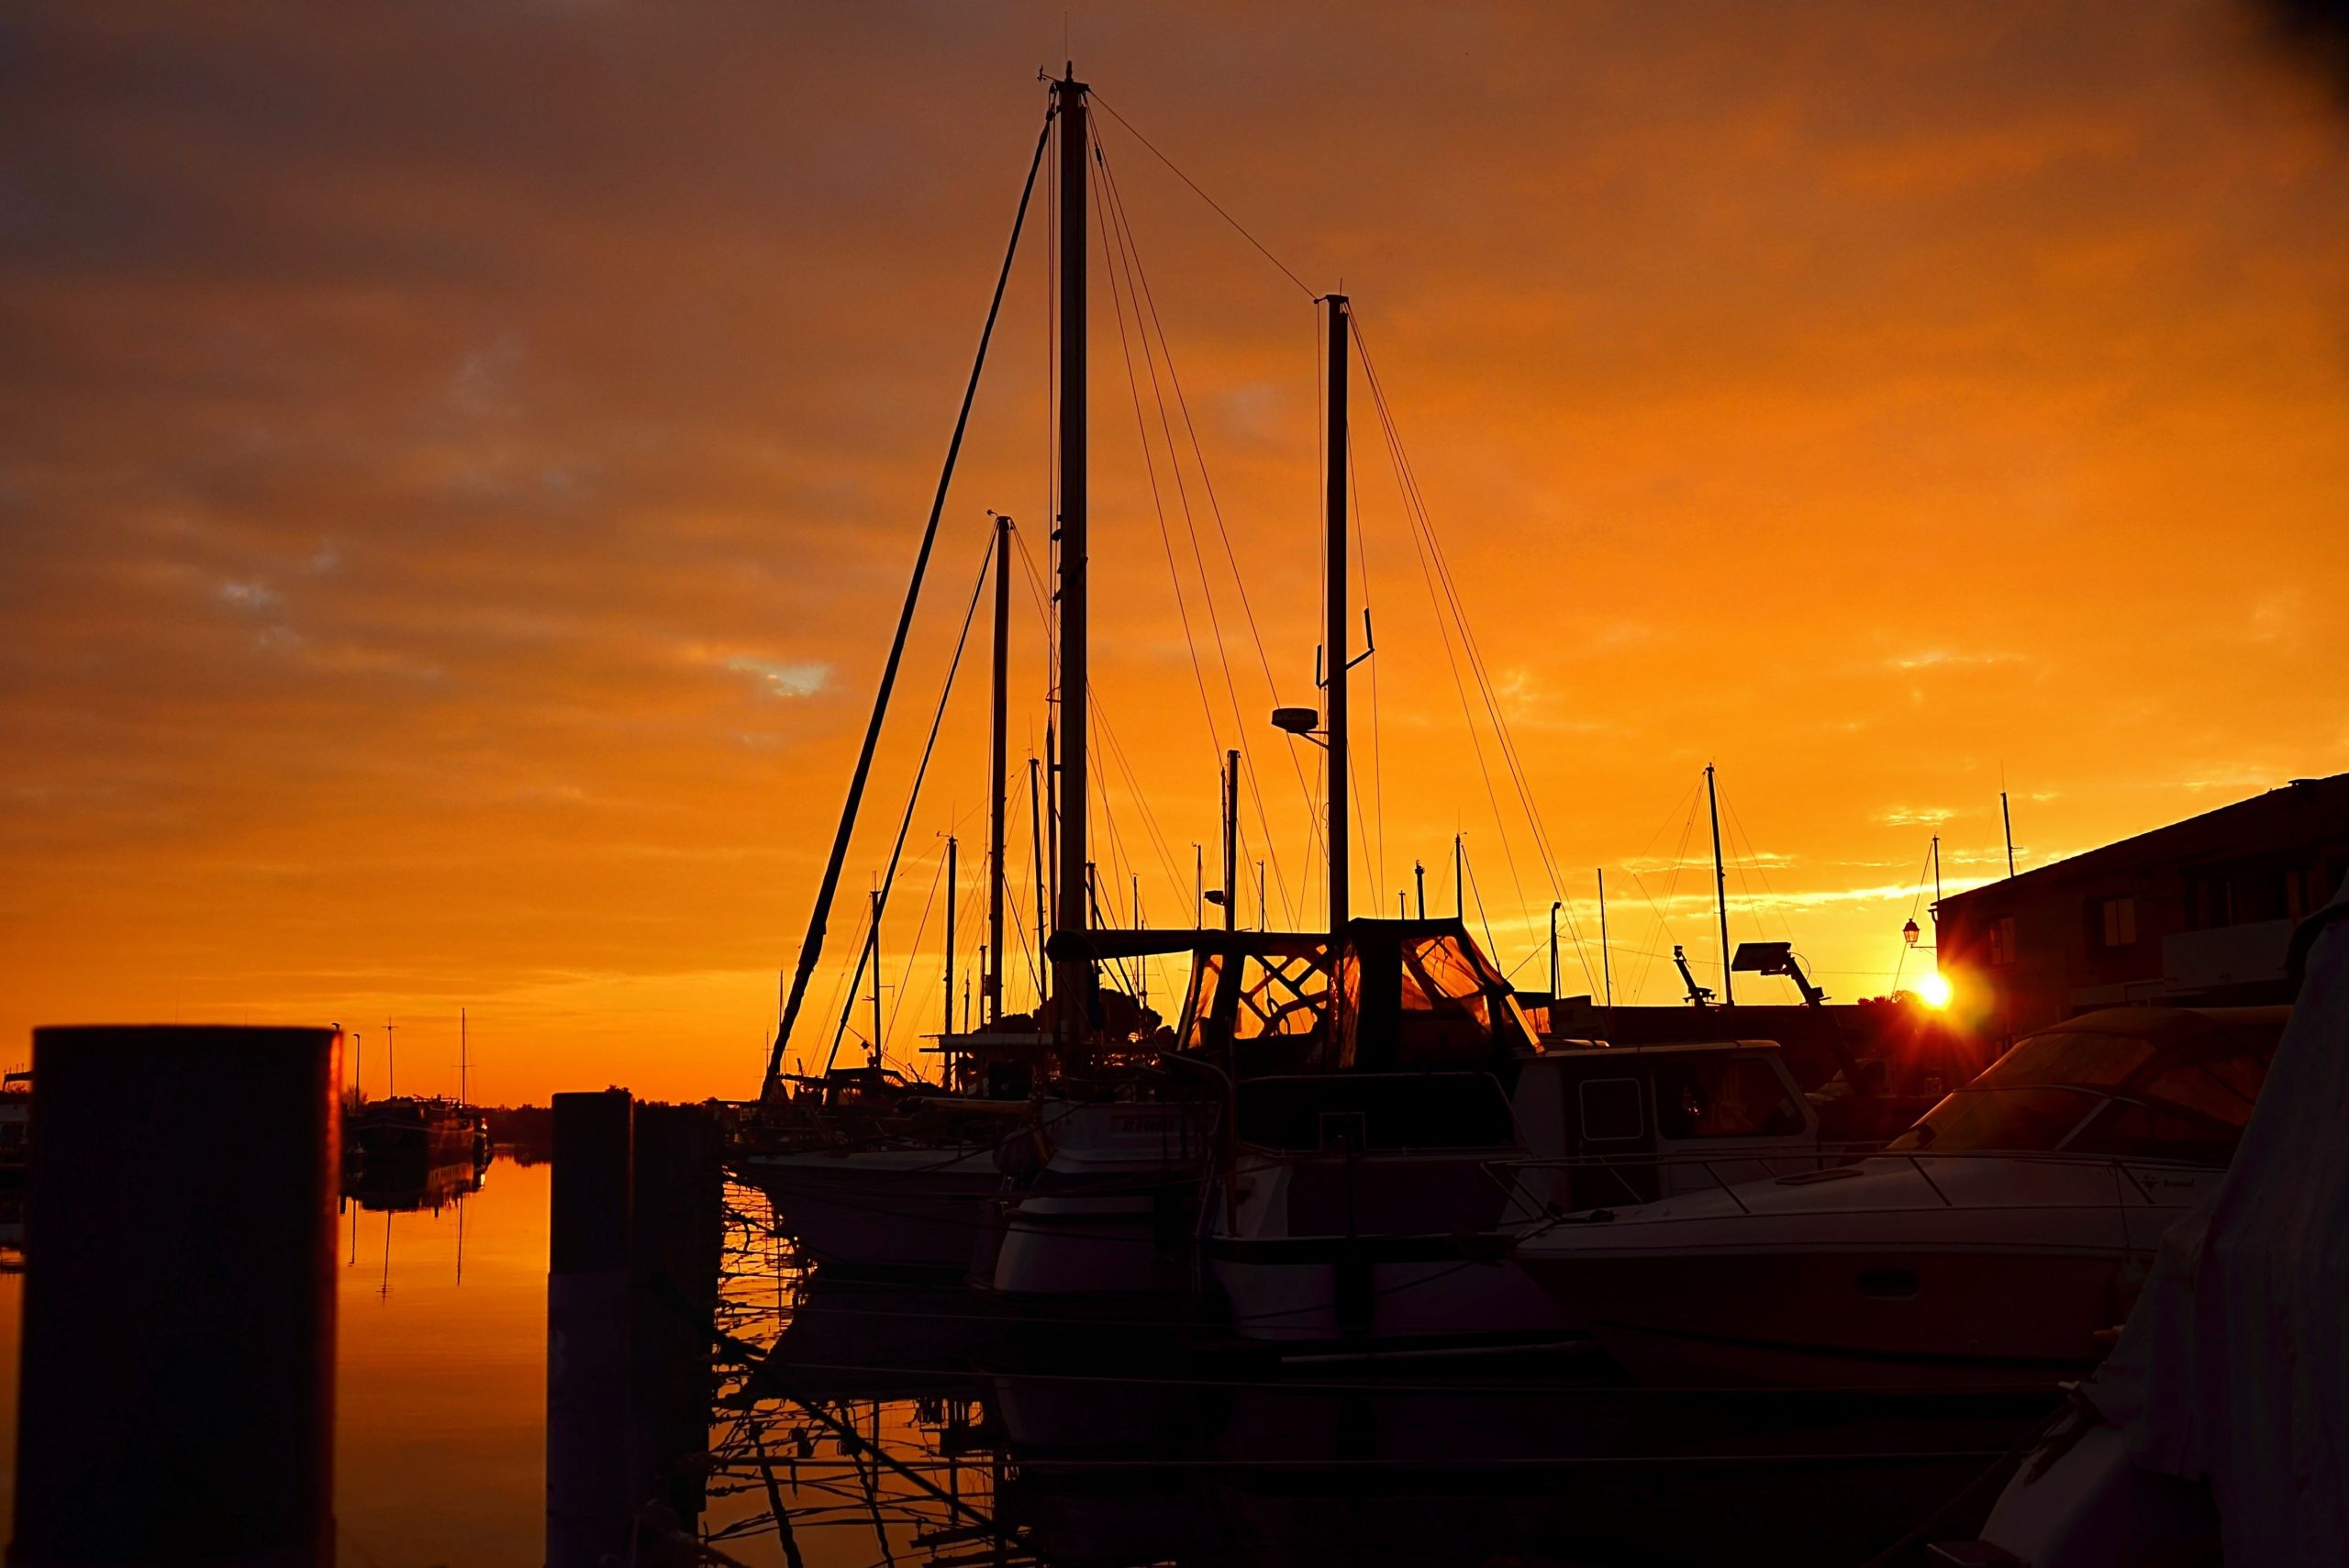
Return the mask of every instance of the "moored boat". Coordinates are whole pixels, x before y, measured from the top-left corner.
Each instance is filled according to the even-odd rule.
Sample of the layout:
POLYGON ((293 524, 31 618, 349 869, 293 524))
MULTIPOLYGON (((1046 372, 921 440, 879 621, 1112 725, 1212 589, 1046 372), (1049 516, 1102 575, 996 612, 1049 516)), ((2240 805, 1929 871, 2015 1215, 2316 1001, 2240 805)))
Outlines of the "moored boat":
POLYGON ((1636 1374, 1653 1384, 1971 1387, 2048 1384, 2086 1372, 2104 1352, 2103 1334, 2125 1317, 2163 1231, 2219 1182, 2252 1109, 2288 1008, 2214 1010, 2128 1008, 2087 1015, 2029 1038, 1879 1152, 1853 1162, 1638 1204, 1588 1209, 1519 1245, 1518 1261, 1636 1374))

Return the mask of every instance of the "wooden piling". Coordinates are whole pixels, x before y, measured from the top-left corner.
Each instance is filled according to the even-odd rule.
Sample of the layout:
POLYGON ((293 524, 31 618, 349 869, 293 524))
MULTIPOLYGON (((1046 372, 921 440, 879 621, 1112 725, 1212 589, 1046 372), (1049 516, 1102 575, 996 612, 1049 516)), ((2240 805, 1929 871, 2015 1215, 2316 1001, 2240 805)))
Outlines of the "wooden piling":
POLYGON ((325 1568, 334 1561, 333 1487, 336 1184, 340 1170, 340 1035, 333 1029, 88 1025, 36 1029, 27 1245, 12 1568, 95 1562, 150 1565, 236 1562, 248 1568, 325 1568))

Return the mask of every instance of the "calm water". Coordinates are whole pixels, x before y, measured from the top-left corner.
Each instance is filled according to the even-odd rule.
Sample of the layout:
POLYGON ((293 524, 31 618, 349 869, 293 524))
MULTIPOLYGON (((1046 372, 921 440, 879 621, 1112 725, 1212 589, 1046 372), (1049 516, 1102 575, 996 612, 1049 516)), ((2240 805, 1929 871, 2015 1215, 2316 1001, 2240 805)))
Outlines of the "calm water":
MULTIPOLYGON (((1781 1560, 1859 1564, 1966 1490, 2036 1418, 2010 1403, 1922 1412, 1879 1404, 1648 1395, 1574 1362, 1487 1370, 1470 1363, 1405 1377, 1345 1367, 1273 1377, 1202 1365, 1156 1327, 1010 1321, 958 1288, 829 1287, 797 1266, 758 1195, 734 1190, 721 1325, 742 1348, 723 1364, 709 1433, 703 1536, 732 1562, 859 1568, 871 1564, 1414 1563, 1630 1564, 1781 1560)), ((343 1564, 377 1568, 539 1563, 543 1558, 546 1231, 550 1168, 497 1162, 481 1191, 436 1209, 343 1214, 337 1487, 343 1564)), ((21 1278, 0 1273, 0 1409, 14 1416, 21 1278)), ((1961 1534, 1979 1507, 1960 1505, 1932 1535, 1961 1534)), ((0 1429, 0 1488, 12 1477, 14 1432, 0 1429)))

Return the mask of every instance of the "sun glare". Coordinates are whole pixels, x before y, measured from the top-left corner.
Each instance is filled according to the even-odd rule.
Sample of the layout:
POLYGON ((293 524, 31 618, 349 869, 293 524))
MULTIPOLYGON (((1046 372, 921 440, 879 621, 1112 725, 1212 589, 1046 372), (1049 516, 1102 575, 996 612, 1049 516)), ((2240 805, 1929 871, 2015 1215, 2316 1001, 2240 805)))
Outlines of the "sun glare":
POLYGON ((1939 1009, 1948 1007, 1953 996, 1953 988, 1948 979, 1939 973, 1930 973, 1920 978, 1917 988, 1919 996, 1929 1007, 1939 1009))

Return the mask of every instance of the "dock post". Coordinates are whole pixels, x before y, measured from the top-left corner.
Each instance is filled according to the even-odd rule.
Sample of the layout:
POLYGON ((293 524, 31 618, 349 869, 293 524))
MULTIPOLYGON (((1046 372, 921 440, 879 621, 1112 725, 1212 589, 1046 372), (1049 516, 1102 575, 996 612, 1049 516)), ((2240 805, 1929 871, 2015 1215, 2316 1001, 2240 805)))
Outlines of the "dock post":
POLYGON ((636 1507, 645 1500, 631 1457, 630 1261, 633 1224, 633 1101, 627 1090, 612 1090, 552 1095, 554 1156, 551 1199, 548 1303, 546 1568, 595 1568, 607 1559, 627 1560, 636 1507))
POLYGON ((89 1026, 35 1029, 32 1132, 11 1568, 92 1562, 168 1565, 233 1562, 257 1568, 327 1568, 334 1560, 333 1490, 336 1189, 340 1168, 340 1033, 331 1028, 89 1026))
POLYGON ((709 1325, 715 1316, 724 1246, 723 1186, 718 1120, 708 1106, 646 1104, 635 1109, 632 1358, 634 1401, 632 1474, 640 1491, 661 1501, 689 1529, 705 1510, 707 1474, 693 1462, 707 1454, 715 1376, 709 1325))

